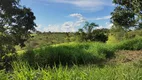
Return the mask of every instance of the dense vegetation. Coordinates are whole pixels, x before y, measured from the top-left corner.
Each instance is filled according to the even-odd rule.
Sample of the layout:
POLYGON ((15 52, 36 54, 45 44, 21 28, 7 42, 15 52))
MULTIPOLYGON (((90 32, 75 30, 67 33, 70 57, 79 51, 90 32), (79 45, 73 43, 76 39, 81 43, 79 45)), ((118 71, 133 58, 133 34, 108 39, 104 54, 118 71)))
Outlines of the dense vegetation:
POLYGON ((142 49, 142 38, 140 37, 132 39, 129 40, 125 40, 121 42, 114 44, 109 44, 97 42, 91 42, 85 43, 87 42, 78 43, 80 42, 66 43, 53 45, 49 46, 45 46, 37 49, 30 50, 20 56, 30 64, 32 64, 31 65, 44 67, 48 65, 50 66, 59 65, 59 64, 64 65, 70 65, 77 64, 75 65, 84 64, 101 64, 101 62, 102 62, 113 57, 115 52, 121 50, 138 50, 142 49), (39 65, 36 65, 37 64, 39 65))
POLYGON ((22 7, 24 6, 19 5, 19 0, 0 0, 0 80, 142 80, 142 37, 142 29, 141 31, 142 18, 141 14, 142 10, 141 8, 142 2, 141 0, 132 0, 131 2, 128 0, 113 0, 113 3, 118 4, 112 13, 111 22, 112 20, 113 25, 111 29, 95 29, 95 26, 100 26, 93 22, 92 23, 86 22, 84 26, 75 33, 69 32, 43 32, 35 31, 36 24, 34 23, 35 17, 33 13, 30 8, 22 7))
POLYGON ((54 44, 58 44, 66 42, 69 42, 76 41, 75 37, 76 39, 76 37, 75 33, 70 33, 56 32, 52 33, 54 32, 50 33, 52 32, 46 32, 42 33, 32 34, 32 37, 25 42, 25 46, 26 44, 25 48, 29 49, 30 48, 37 48, 43 46, 51 45, 54 44))
MULTIPOLYGON (((14 70, 13 74, 5 74, 2 70, 0 74, 1 80, 33 80, 141 80, 142 78, 142 68, 139 66, 135 66, 132 64, 127 63, 125 64, 121 64, 114 66, 107 66, 107 65, 101 68, 93 65, 85 66, 78 66, 74 65, 74 66, 70 68, 66 66, 65 67, 61 66, 58 67, 60 68, 54 67, 52 68, 48 67, 45 69, 41 68, 35 69, 31 68, 28 64, 24 63, 16 63, 18 62, 14 63, 14 70)), ((140 65, 140 63, 137 63, 137 65, 140 65)))
MULTIPOLYGON (((142 78, 142 74, 141 61, 142 57, 140 54, 139 57, 141 59, 135 59, 131 61, 123 56, 125 55, 123 54, 119 54, 115 55, 115 51, 116 52, 120 50, 138 50, 142 48, 141 46, 142 38, 138 36, 138 38, 131 39, 129 40, 125 40, 119 43, 113 44, 109 44, 97 42, 96 43, 92 42, 85 43, 87 42, 78 43, 72 42, 68 44, 68 43, 57 44, 49 46, 45 46, 40 48, 28 51, 25 53, 19 55, 18 60, 18 61, 13 62, 13 70, 12 74, 10 73, 5 74, 2 70, 0 76, 4 76, 0 79, 4 80, 15 79, 21 80, 22 79, 31 79, 29 80, 38 79, 42 80, 46 79, 50 80, 55 79, 55 80, 60 79, 66 80, 67 79, 72 80, 70 79, 84 80, 88 79, 91 80, 104 79, 108 80, 112 79, 121 80, 119 79, 130 80, 141 80, 142 78), (133 43, 130 47, 129 43, 130 44, 133 43), (121 62, 120 60, 125 60, 121 62)), ((128 53, 123 52, 126 54, 128 53)))
POLYGON ((30 33, 33 31, 35 31, 35 28, 36 24, 34 22, 35 18, 34 14, 31 10, 31 9, 24 7, 20 5, 19 4, 19 0, 0 0, 0 69, 1 69, 5 68, 8 69, 10 65, 9 65, 12 60, 8 55, 12 54, 15 55, 15 45, 20 45, 22 47, 24 46, 24 42, 30 37, 30 33))

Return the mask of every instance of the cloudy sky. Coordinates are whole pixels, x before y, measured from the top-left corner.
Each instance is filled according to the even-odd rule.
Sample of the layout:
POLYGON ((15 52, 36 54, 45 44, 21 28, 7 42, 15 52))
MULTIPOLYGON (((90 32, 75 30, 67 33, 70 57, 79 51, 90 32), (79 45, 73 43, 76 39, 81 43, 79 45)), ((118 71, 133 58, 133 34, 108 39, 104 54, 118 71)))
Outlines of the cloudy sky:
POLYGON ((74 32, 76 31, 83 26, 85 21, 94 22, 100 26, 96 28, 110 28, 112 24, 110 23, 110 19, 111 15, 110 14, 113 10, 114 9, 114 5, 112 4, 112 0, 21 0, 20 4, 21 4, 27 7, 31 8, 34 13, 35 17, 36 15, 36 19, 35 21, 38 26, 36 29, 43 32, 45 31, 60 32, 74 32))

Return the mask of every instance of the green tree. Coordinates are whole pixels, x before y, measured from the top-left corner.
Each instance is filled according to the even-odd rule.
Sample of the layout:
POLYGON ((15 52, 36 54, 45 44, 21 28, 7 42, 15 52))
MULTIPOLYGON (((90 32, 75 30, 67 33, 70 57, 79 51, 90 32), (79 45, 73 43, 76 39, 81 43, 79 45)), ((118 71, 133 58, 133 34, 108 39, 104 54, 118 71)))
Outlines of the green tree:
POLYGON ((86 31, 86 36, 87 40, 91 40, 93 29, 94 31, 94 28, 98 26, 97 24, 93 23, 86 22, 83 28, 84 28, 85 33, 86 31))
POLYGON ((92 38, 92 33, 95 27, 99 26, 98 25, 92 22, 93 23, 85 22, 85 24, 82 29, 79 29, 78 32, 80 35, 81 39, 85 40, 88 41, 86 40, 91 40, 92 38))
POLYGON ((78 32, 75 34, 79 35, 78 38, 79 36, 79 41, 84 41, 85 39, 86 34, 85 33, 83 30, 84 29, 78 29, 78 32))
POLYGON ((110 33, 110 35, 114 37, 117 41, 119 41, 123 40, 125 35, 128 31, 129 30, 126 30, 122 27, 117 25, 117 27, 113 25, 110 30, 111 35, 110 33))
POLYGON ((92 35, 92 37, 91 41, 95 41, 106 42, 108 40, 108 36, 109 30, 104 28, 100 29, 97 29, 93 30, 92 35))
POLYGON ((142 1, 140 0, 113 0, 113 4, 114 3, 117 5, 113 12, 110 14, 112 15, 111 20, 115 27, 121 27, 127 31, 132 28, 134 29, 138 29, 142 28, 142 1))
POLYGON ((20 5, 19 4, 19 0, 0 0, 0 62, 3 63, 4 63, 4 65, 0 65, 1 66, 5 66, 7 69, 7 66, 6 66, 11 60, 10 61, 7 57, 9 53, 15 53, 15 45, 20 45, 22 47, 24 46, 24 42, 30 37, 30 33, 33 31, 35 31, 35 28, 36 24, 34 22, 35 18, 34 13, 30 10, 32 9, 24 7, 20 5))

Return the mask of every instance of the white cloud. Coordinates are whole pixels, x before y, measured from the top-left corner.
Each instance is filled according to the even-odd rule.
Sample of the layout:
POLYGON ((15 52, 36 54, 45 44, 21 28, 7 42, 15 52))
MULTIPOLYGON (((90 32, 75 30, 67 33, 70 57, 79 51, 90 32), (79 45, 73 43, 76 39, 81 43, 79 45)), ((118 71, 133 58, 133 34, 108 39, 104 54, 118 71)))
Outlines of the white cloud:
POLYGON ((103 26, 100 26, 96 27, 96 29, 100 29, 105 28, 103 26))
POLYGON ((37 24, 37 27, 34 28, 37 30, 42 31, 42 28, 40 24, 37 24))
POLYGON ((73 13, 75 14, 70 14, 71 17, 77 17, 75 18, 80 19, 74 23, 74 26, 80 26, 82 22, 83 24, 86 20, 82 15, 78 13, 73 13))
POLYGON ((88 20, 106 20, 111 18, 111 16, 109 15, 107 16, 95 18, 88 18, 88 20))
POLYGON ((69 16, 73 17, 82 18, 82 15, 78 13, 73 13, 75 14, 70 14, 69 16))
POLYGON ((61 27, 61 31, 66 32, 75 32, 75 27, 76 27, 73 22, 66 22, 64 23, 63 23, 61 27))
POLYGON ((85 19, 82 15, 78 13, 73 13, 75 14, 70 14, 71 17, 75 17, 78 18, 80 22, 82 22, 87 21, 85 19))
POLYGON ((55 32, 59 32, 60 30, 60 29, 59 25, 48 25, 48 26, 43 28, 43 32, 50 32, 48 31, 55 32))
POLYGON ((86 21, 84 17, 80 14, 78 13, 73 13, 75 14, 71 14, 68 16, 77 18, 77 21, 73 22, 74 21, 69 21, 65 22, 61 25, 48 25, 48 26, 43 28, 43 30, 39 29, 41 28, 36 28, 39 30, 43 32, 50 32, 48 31, 55 32, 73 32, 77 31, 78 27, 82 25, 81 24, 85 22, 86 21))
POLYGON ((100 29, 105 28, 110 29, 113 25, 113 24, 109 22, 105 22, 107 23, 103 26, 102 25, 98 27, 96 27, 96 29, 100 29))
MULTIPOLYGON (((43 27, 40 25, 39 24, 37 28, 36 26, 36 29, 42 32, 50 32, 48 31, 55 32, 74 32, 78 30, 78 29, 86 20, 82 15, 78 13, 76 13, 68 15, 71 17, 77 18, 77 20, 73 22, 74 21, 69 21, 62 23, 64 24, 58 25, 51 25, 53 24, 46 26, 48 27, 43 27)), ((108 28, 109 30, 111 28, 113 24, 109 22, 107 22, 102 26, 96 27, 96 29, 108 28)), ((95 20, 98 19, 96 20, 101 20, 108 19, 112 16, 104 16, 106 17, 99 18, 95 18, 95 20)))
POLYGON ((97 11, 102 9, 106 6, 112 6, 112 0, 41 0, 44 1, 58 3, 70 4, 78 8, 80 8, 84 10, 97 11))
POLYGON ((109 29, 113 26, 113 23, 106 23, 106 26, 105 27, 109 29))
POLYGON ((104 2, 103 2, 100 0, 53 0, 56 2, 61 3, 65 3, 75 5, 79 7, 93 7, 101 5, 105 5, 104 2))

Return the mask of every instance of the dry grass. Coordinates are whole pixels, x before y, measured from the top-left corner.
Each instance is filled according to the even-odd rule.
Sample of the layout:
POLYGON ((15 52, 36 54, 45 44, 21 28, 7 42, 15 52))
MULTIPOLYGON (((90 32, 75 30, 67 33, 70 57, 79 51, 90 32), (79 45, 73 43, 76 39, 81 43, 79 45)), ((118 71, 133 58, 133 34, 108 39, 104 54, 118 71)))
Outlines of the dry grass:
POLYGON ((121 50, 115 53, 116 55, 117 56, 113 59, 109 61, 111 62, 118 63, 124 63, 133 62, 142 61, 142 50, 137 50, 133 51, 127 50, 121 50))

